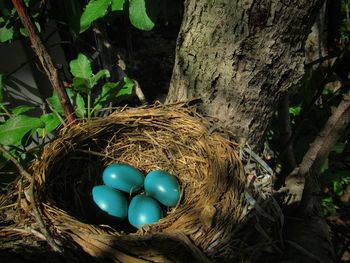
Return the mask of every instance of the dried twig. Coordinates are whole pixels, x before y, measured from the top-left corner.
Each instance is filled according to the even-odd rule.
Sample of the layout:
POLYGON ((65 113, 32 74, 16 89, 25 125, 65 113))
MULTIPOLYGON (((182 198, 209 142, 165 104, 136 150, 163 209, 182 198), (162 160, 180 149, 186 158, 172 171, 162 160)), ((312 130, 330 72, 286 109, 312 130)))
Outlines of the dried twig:
POLYGON ((58 247, 50 233, 48 231, 40 214, 40 212, 35 200, 34 189, 34 180, 33 178, 13 156, 1 145, 0 146, 0 151, 2 152, 9 157, 9 158, 18 169, 21 175, 27 179, 30 183, 29 190, 29 196, 32 209, 34 216, 38 224, 42 234, 46 239, 48 243, 52 248, 55 251, 62 252, 62 250, 58 247))
POLYGON ((6 148, 1 145, 0 146, 0 151, 8 157, 17 168, 19 170, 20 174, 24 176, 29 182, 33 182, 31 181, 33 180, 31 176, 28 172, 26 172, 22 165, 18 162, 6 148))
POLYGON ((30 185, 29 192, 30 200, 33 212, 42 234, 45 236, 46 240, 53 250, 57 252, 62 252, 62 249, 59 247, 58 246, 53 238, 47 229, 43 220, 40 213, 39 209, 36 204, 34 192, 34 180, 33 180, 30 185))
POLYGON ((142 104, 143 105, 148 105, 148 103, 142 90, 139 84, 136 80, 133 80, 133 81, 135 85, 135 93, 138 98, 142 104))

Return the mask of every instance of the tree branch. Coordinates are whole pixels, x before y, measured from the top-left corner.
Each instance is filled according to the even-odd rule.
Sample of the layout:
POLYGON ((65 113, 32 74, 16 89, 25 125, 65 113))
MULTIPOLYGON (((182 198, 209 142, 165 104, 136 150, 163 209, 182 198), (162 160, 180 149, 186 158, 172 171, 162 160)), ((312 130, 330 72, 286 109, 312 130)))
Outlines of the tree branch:
POLYGON ((310 148, 304 156, 302 161, 299 165, 286 179, 285 186, 289 193, 289 200, 286 201, 289 204, 300 202, 303 197, 303 194, 305 186, 305 179, 313 179, 320 171, 322 165, 325 161, 334 144, 335 144, 350 122, 350 91, 344 95, 342 100, 332 115, 328 120, 322 130, 310 146, 310 148))
POLYGON ((21 20, 29 35, 29 38, 32 44, 32 48, 37 55, 51 83, 59 98, 66 117, 67 117, 69 123, 76 124, 77 121, 72 104, 71 104, 66 91, 63 86, 62 83, 58 77, 58 72, 54 65, 50 56, 37 33, 36 34, 36 30, 31 21, 29 15, 24 6, 22 0, 12 0, 13 5, 14 5, 21 20))
POLYGON ((323 129, 311 145, 309 150, 305 155, 299 167, 299 175, 303 176, 307 176, 309 174, 318 174, 321 168, 333 146, 337 141, 342 133, 346 128, 350 121, 350 91, 344 95, 342 100, 333 114, 328 120, 323 129))

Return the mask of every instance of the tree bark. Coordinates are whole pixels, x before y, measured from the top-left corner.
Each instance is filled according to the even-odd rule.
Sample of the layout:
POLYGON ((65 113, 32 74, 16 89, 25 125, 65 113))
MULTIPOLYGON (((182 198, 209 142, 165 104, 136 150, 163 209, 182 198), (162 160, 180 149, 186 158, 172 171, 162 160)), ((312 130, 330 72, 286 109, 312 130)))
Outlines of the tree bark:
POLYGON ((218 118, 220 126, 233 132, 238 138, 246 140, 254 149, 258 149, 262 144, 267 127, 282 95, 300 80, 304 72, 304 43, 317 14, 318 9, 322 6, 323 0, 287 0, 283 1, 271 0, 241 0, 237 1, 225 0, 214 1, 206 0, 185 0, 184 7, 184 17, 177 42, 176 59, 169 91, 167 99, 167 103, 177 102, 194 98, 201 98, 203 102, 199 107, 203 113, 218 118))

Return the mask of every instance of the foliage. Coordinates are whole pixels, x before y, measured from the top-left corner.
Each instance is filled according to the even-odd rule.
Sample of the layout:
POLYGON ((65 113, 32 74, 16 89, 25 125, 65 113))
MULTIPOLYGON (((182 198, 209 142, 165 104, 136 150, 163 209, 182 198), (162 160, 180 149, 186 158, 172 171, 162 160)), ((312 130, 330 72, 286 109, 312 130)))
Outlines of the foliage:
POLYGON ((327 160, 323 165, 320 180, 324 195, 322 203, 323 211, 325 215, 329 215, 334 214, 340 209, 339 199, 344 193, 344 191, 347 185, 350 185, 350 156, 346 149, 346 143, 341 141, 334 146, 333 150, 327 160))
MULTIPOLYGON (((334 109, 338 104, 342 95, 342 90, 337 88, 335 90, 333 81, 329 80, 322 86, 320 91, 310 92, 310 86, 302 86, 293 94, 291 94, 289 110, 293 140, 292 144, 297 163, 300 163, 310 144, 317 135, 334 109), (315 93, 319 95, 316 98, 315 93)), ((335 214, 341 206, 339 199, 344 193, 346 186, 350 184, 350 156, 347 148, 349 143, 350 131, 347 131, 336 144, 323 166, 319 178, 323 192, 322 205, 323 211, 325 215, 335 214)), ((277 161, 281 160, 280 152, 285 149, 285 145, 280 145, 280 140, 278 114, 276 113, 267 135, 267 139, 269 144, 277 155, 277 161)))
MULTIPOLYGON (((78 33, 82 33, 89 29, 94 22, 109 15, 116 13, 127 13, 131 24, 138 29, 148 31, 153 29, 157 20, 161 14, 167 20, 173 20, 177 18, 174 14, 180 7, 181 0, 107 0, 90 0, 81 12, 78 33)), ((28 36, 26 31, 17 15, 16 11, 10 0, 0 1, 0 42, 10 42, 20 36, 28 36)), ((52 15, 53 17, 56 10, 51 11, 49 6, 46 1, 34 0, 25 0, 24 2, 29 11, 38 31, 41 32, 44 25, 42 21, 48 21, 52 15)), ((75 25, 71 25, 73 29, 75 25)))
POLYGON ((83 98, 80 94, 85 94, 87 97, 87 115, 88 119, 91 119, 92 113, 96 110, 101 109, 111 103, 116 103, 123 96, 129 96, 132 94, 134 83, 126 76, 124 80, 114 83, 108 82, 103 85, 101 93, 94 101, 93 105, 91 105, 91 97, 93 89, 95 88, 101 78, 110 76, 109 70, 104 69, 99 71, 95 74, 93 74, 90 62, 86 56, 82 54, 79 54, 77 59, 70 61, 70 69, 73 76, 73 90, 70 90, 69 95, 71 98, 75 98, 76 111, 79 117, 83 117, 85 114, 85 106, 83 98))
POLYGON ((350 21, 348 21, 349 17, 349 11, 350 1, 348 0, 341 0, 341 16, 342 14, 341 24, 339 28, 340 36, 340 40, 342 40, 348 42, 349 40, 349 33, 350 35, 349 29, 349 25, 350 21))
MULTIPOLYGON (((338 5, 342 8, 339 11, 340 24, 334 24, 335 28, 329 29, 333 32, 338 32, 335 37, 340 36, 340 39, 328 39, 331 43, 335 42, 337 46, 334 47, 325 45, 324 49, 328 48, 330 49, 325 51, 330 53, 334 50, 339 50, 341 55, 334 57, 330 59, 326 57, 323 62, 312 67, 306 67, 306 75, 301 85, 290 94, 290 101, 289 110, 291 122, 292 138, 289 142, 292 145, 297 164, 301 162, 302 158, 309 147, 311 143, 320 131, 327 120, 337 106, 343 94, 347 91, 350 74, 350 68, 346 66, 350 58, 349 47, 350 25, 349 14, 350 0, 342 0, 338 5)), ((319 178, 323 194, 322 199, 322 206, 324 215, 333 215, 344 209, 345 205, 341 200, 345 190, 350 183, 350 167, 349 148, 350 130, 348 129, 339 140, 323 165, 319 178)), ((277 155, 276 163, 280 163, 282 159, 281 153, 285 150, 286 145, 281 145, 281 141, 279 127, 278 115, 276 113, 267 135, 267 139, 271 147, 277 155)))
MULTIPOLYGON (((49 134, 54 133, 61 123, 61 119, 64 118, 64 112, 56 92, 54 92, 52 96, 47 100, 54 112, 43 114, 37 117, 33 117, 27 114, 37 108, 29 106, 22 105, 8 110, 0 100, 0 113, 3 118, 0 122, 0 144, 7 147, 16 158, 27 162, 33 158, 45 142, 49 140, 49 134)), ((98 82, 104 77, 110 76, 108 70, 103 69, 94 74, 91 67, 91 63, 85 55, 79 53, 78 57, 70 62, 70 68, 73 78, 72 88, 66 90, 68 95, 78 117, 83 118, 87 115, 88 121, 94 112, 131 96, 134 88, 134 82, 127 77, 118 82, 105 82, 100 91, 93 103, 91 103, 92 91, 98 86, 98 82), (83 96, 87 96, 87 109, 85 101, 83 96)), ((0 154, 0 170, 7 166, 9 161, 8 156, 0 154)), ((3 75, 0 74, 0 95, 2 94, 3 88, 3 75)))
MULTIPOLYGON (((16 10, 12 4, 10 0, 4 0, 0 2, 0 42, 10 42, 15 39, 22 35, 26 37, 28 35, 19 18, 17 15, 16 10)), ((46 9, 41 5, 45 2, 36 0, 25 0, 24 3, 29 8, 31 16, 33 19, 37 29, 40 33, 41 29, 40 21, 45 20, 46 12, 41 11, 46 9)))
POLYGON ((109 6, 110 6, 112 1, 110 0, 91 0, 87 5, 80 19, 80 33, 83 32, 89 28, 92 22, 93 22, 99 18, 103 17, 107 14, 107 10, 109 6))
MULTIPOLYGON (((43 142, 48 139, 47 135, 56 129, 60 125, 60 121, 57 116, 52 113, 43 114, 39 117, 32 117, 27 114, 35 108, 27 106, 19 106, 8 110, 3 104, 0 104, 2 119, 0 122, 0 144, 8 148, 11 154, 20 160, 26 163, 36 156, 41 147, 43 142)), ((8 156, 1 153, 0 156, 0 170, 4 169, 9 166, 10 166, 8 156)))
POLYGON ((155 26, 155 22, 159 13, 159 0, 130 0, 129 12, 130 22, 137 28, 143 30, 150 30, 155 26))
MULTIPOLYGON (((64 118, 64 112, 59 99, 55 91, 47 101, 52 111, 35 117, 31 115, 33 111, 37 112, 39 108, 22 105, 14 108, 8 108, 4 102, 4 86, 5 74, 0 74, 0 143, 9 149, 16 158, 26 163, 33 158, 39 150, 56 132, 64 118)), ((127 100, 133 95, 134 81, 127 76, 119 81, 109 82, 110 72, 106 69, 101 69, 94 73, 92 64, 86 55, 79 53, 69 64, 71 73, 73 77, 67 92, 76 114, 80 118, 90 120, 94 114, 106 108, 127 100)), ((93 23, 112 14, 125 14, 130 19, 130 23, 140 30, 152 30, 160 13, 160 0, 90 0, 84 8, 77 12, 79 16, 79 34, 88 31, 93 23)), ((28 35, 19 18, 10 0, 0 1, 0 42, 10 42, 20 37, 27 37, 28 35)), ((25 0, 24 2, 39 32, 45 28, 48 22, 55 13, 48 1, 32 0, 25 0)), ((0 154, 0 170, 9 165, 8 157, 0 154)), ((85 1, 80 1, 78 7, 84 6, 85 1)), ((166 2, 173 1, 163 0, 166 2)), ((62 21, 57 20, 60 24, 62 21)))
POLYGON ((86 31, 91 25, 96 20, 105 16, 111 12, 115 11, 119 12, 120 11, 128 10, 130 21, 132 25, 141 30, 147 31, 152 30, 155 25, 159 12, 159 0, 112 0, 91 0, 86 6, 82 14, 80 21, 80 33, 86 31), (128 5, 128 8, 125 8, 125 5, 128 5))

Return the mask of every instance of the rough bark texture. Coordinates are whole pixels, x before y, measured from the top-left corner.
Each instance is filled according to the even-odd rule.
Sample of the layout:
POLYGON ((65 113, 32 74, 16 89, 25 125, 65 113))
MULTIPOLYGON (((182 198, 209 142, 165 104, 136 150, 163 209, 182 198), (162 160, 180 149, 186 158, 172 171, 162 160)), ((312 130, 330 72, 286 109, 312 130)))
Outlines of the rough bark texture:
POLYGON ((324 0, 288 0, 284 1, 270 0, 220 0, 216 1, 206 0, 185 0, 185 10, 184 17, 177 43, 176 60, 169 92, 167 102, 174 102, 200 97, 203 102, 200 108, 204 113, 219 118, 221 126, 232 131, 236 136, 245 139, 255 148, 261 145, 268 123, 282 94, 288 90, 299 81, 303 74, 304 50, 304 43, 318 10, 324 0))

